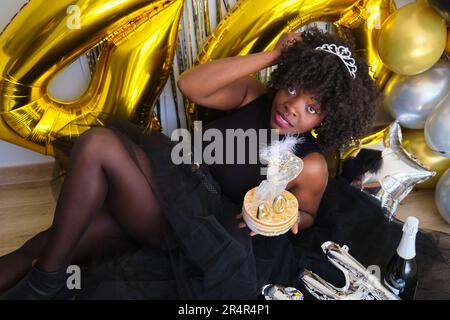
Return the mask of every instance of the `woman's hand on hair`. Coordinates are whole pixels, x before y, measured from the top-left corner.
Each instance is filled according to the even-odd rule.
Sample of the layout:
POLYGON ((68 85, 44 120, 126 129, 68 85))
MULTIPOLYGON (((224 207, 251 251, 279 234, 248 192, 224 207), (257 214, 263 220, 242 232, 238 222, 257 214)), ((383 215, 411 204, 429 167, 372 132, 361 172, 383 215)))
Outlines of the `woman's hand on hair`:
POLYGON ((278 53, 278 55, 279 55, 292 45, 298 42, 302 41, 301 33, 299 32, 287 32, 283 33, 275 46, 274 51, 278 53))

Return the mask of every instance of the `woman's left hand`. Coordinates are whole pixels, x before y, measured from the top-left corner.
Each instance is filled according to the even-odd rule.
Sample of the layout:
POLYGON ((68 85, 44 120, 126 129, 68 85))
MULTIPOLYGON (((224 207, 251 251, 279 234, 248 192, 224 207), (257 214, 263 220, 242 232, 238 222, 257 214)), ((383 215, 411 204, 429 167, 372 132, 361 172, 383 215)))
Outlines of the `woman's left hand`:
MULTIPOLYGON (((245 222, 242 220, 243 216, 243 213, 239 213, 241 214, 236 215, 236 219, 241 220, 243 221, 240 221, 239 224, 239 228, 246 228, 246 227, 248 228, 245 222)), ((253 232, 255 231, 250 231, 250 236, 254 236, 258 233, 253 232)))
POLYGON ((280 54, 285 51, 291 46, 298 42, 302 41, 301 33, 299 32, 284 32, 278 41, 275 46, 274 51, 278 53, 278 55, 282 55, 280 54))
MULTIPOLYGON (((243 214, 243 213, 239 213, 241 214, 236 215, 236 219, 241 220, 238 225, 240 229, 248 227, 244 221, 242 220, 243 214)), ((297 234, 299 230, 299 222, 295 224, 294 224, 291 229, 290 229, 293 234, 297 234)), ((250 231, 250 236, 254 236, 258 234, 253 231, 250 231)))
POLYGON ((299 222, 298 222, 292 226, 291 231, 293 234, 297 234, 299 229, 299 222))

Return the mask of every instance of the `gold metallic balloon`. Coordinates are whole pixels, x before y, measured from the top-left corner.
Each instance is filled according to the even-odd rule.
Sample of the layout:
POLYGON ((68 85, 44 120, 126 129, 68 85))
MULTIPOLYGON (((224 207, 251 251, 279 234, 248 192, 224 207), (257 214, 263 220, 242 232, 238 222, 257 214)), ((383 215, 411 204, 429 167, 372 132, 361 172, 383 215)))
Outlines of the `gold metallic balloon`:
POLYGON ((422 189, 431 189, 435 187, 439 179, 446 170, 450 168, 450 158, 448 158, 441 156, 429 149, 426 143, 423 130, 403 130, 403 144, 404 148, 417 158, 422 164, 430 170, 435 171, 436 175, 428 180, 422 183, 417 185, 417 188, 422 189))
MULTIPOLYGON (((276 0, 242 0, 236 4, 207 40, 198 56, 196 64, 202 64, 209 61, 231 56, 244 55, 269 50, 273 48, 281 35, 285 32, 291 32, 312 21, 335 21, 339 19, 342 12, 358 1, 352 0, 300 0, 296 1, 276 0)), ((211 110, 197 110, 193 103, 187 105, 187 111, 191 127, 194 118, 205 120, 209 117, 207 113, 215 113, 211 110)))
POLYGON ((151 120, 151 109, 170 73, 183 5, 183 0, 121 0, 61 0, 57 1, 31 0, 13 19, 0 36, 0 138, 45 154, 53 154, 51 142, 61 136, 76 137, 92 125, 99 123, 99 115, 104 114, 114 115, 139 124, 148 124, 151 120), (63 102, 50 96, 47 89, 51 80, 65 67, 99 43, 103 46, 88 89, 84 95, 75 101, 63 102))
POLYGON ((160 121, 157 116, 152 116, 150 123, 148 125, 149 129, 152 130, 161 132, 162 131, 162 127, 160 121))
POLYGON ((341 151, 340 159, 345 160, 351 157, 356 157, 360 150, 361 149, 366 147, 384 143, 384 144, 388 144, 388 138, 390 130, 390 126, 389 126, 381 130, 371 134, 357 141, 354 141, 348 146, 341 151))
POLYGON ((364 57, 369 66, 369 73, 381 89, 385 84, 391 75, 391 71, 384 65, 378 53, 377 43, 379 34, 383 23, 395 9, 393 0, 361 0, 348 9, 344 11, 340 19, 334 24, 340 27, 345 27, 350 29, 356 41, 356 47, 355 54, 359 56, 364 57))
POLYGON ((320 0, 305 1, 305 0, 287 2, 283 0, 262 1, 254 0, 245 0, 237 3, 236 5, 218 26, 214 32, 208 39, 198 57, 198 62, 201 63, 233 55, 241 55, 273 48, 283 32, 288 32, 299 29, 303 25, 309 22, 319 20, 332 21, 339 17, 342 10, 353 4, 356 0, 330 0, 326 1, 320 0))
POLYGON ((447 33, 447 38, 446 51, 448 57, 450 54, 450 28, 448 28, 447 33))
POLYGON ((396 11, 383 23, 379 39, 378 48, 380 56, 387 67, 397 74, 408 75, 414 75, 423 72, 431 67, 438 61, 445 49, 447 33, 445 20, 423 0, 421 0, 402 7, 396 11))

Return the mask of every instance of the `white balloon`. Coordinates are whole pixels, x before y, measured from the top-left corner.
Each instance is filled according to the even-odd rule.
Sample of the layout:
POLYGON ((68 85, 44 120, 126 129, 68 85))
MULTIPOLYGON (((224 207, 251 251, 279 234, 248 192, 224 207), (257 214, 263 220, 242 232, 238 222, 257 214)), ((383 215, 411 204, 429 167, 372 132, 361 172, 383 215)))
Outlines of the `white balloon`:
POLYGON ((429 116, 426 122, 424 131, 425 135, 425 139, 427 144, 430 149, 438 153, 443 156, 450 158, 450 93, 444 100, 429 116))
POLYGON ((450 169, 448 169, 442 176, 439 181, 436 187, 435 194, 435 202, 439 212, 442 217, 446 222, 450 224, 450 169))

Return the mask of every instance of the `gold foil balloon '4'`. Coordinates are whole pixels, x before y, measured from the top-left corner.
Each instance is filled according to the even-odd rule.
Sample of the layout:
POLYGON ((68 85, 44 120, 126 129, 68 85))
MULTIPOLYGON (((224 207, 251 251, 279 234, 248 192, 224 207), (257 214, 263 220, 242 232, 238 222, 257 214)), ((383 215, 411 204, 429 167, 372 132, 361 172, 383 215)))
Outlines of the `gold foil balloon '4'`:
POLYGON ((150 123, 150 110, 162 89, 170 73, 183 5, 183 0, 150 1, 146 0, 125 0, 121 1, 107 0, 61 0, 57 1, 31 0, 16 15, 0 36, 0 138, 44 154, 53 154, 52 141, 61 136, 77 137, 91 126, 100 122, 100 115, 111 115, 140 124, 150 123), (103 46, 90 84, 84 95, 75 101, 60 101, 50 96, 47 89, 50 82, 58 73, 77 58, 99 44, 103 46))

